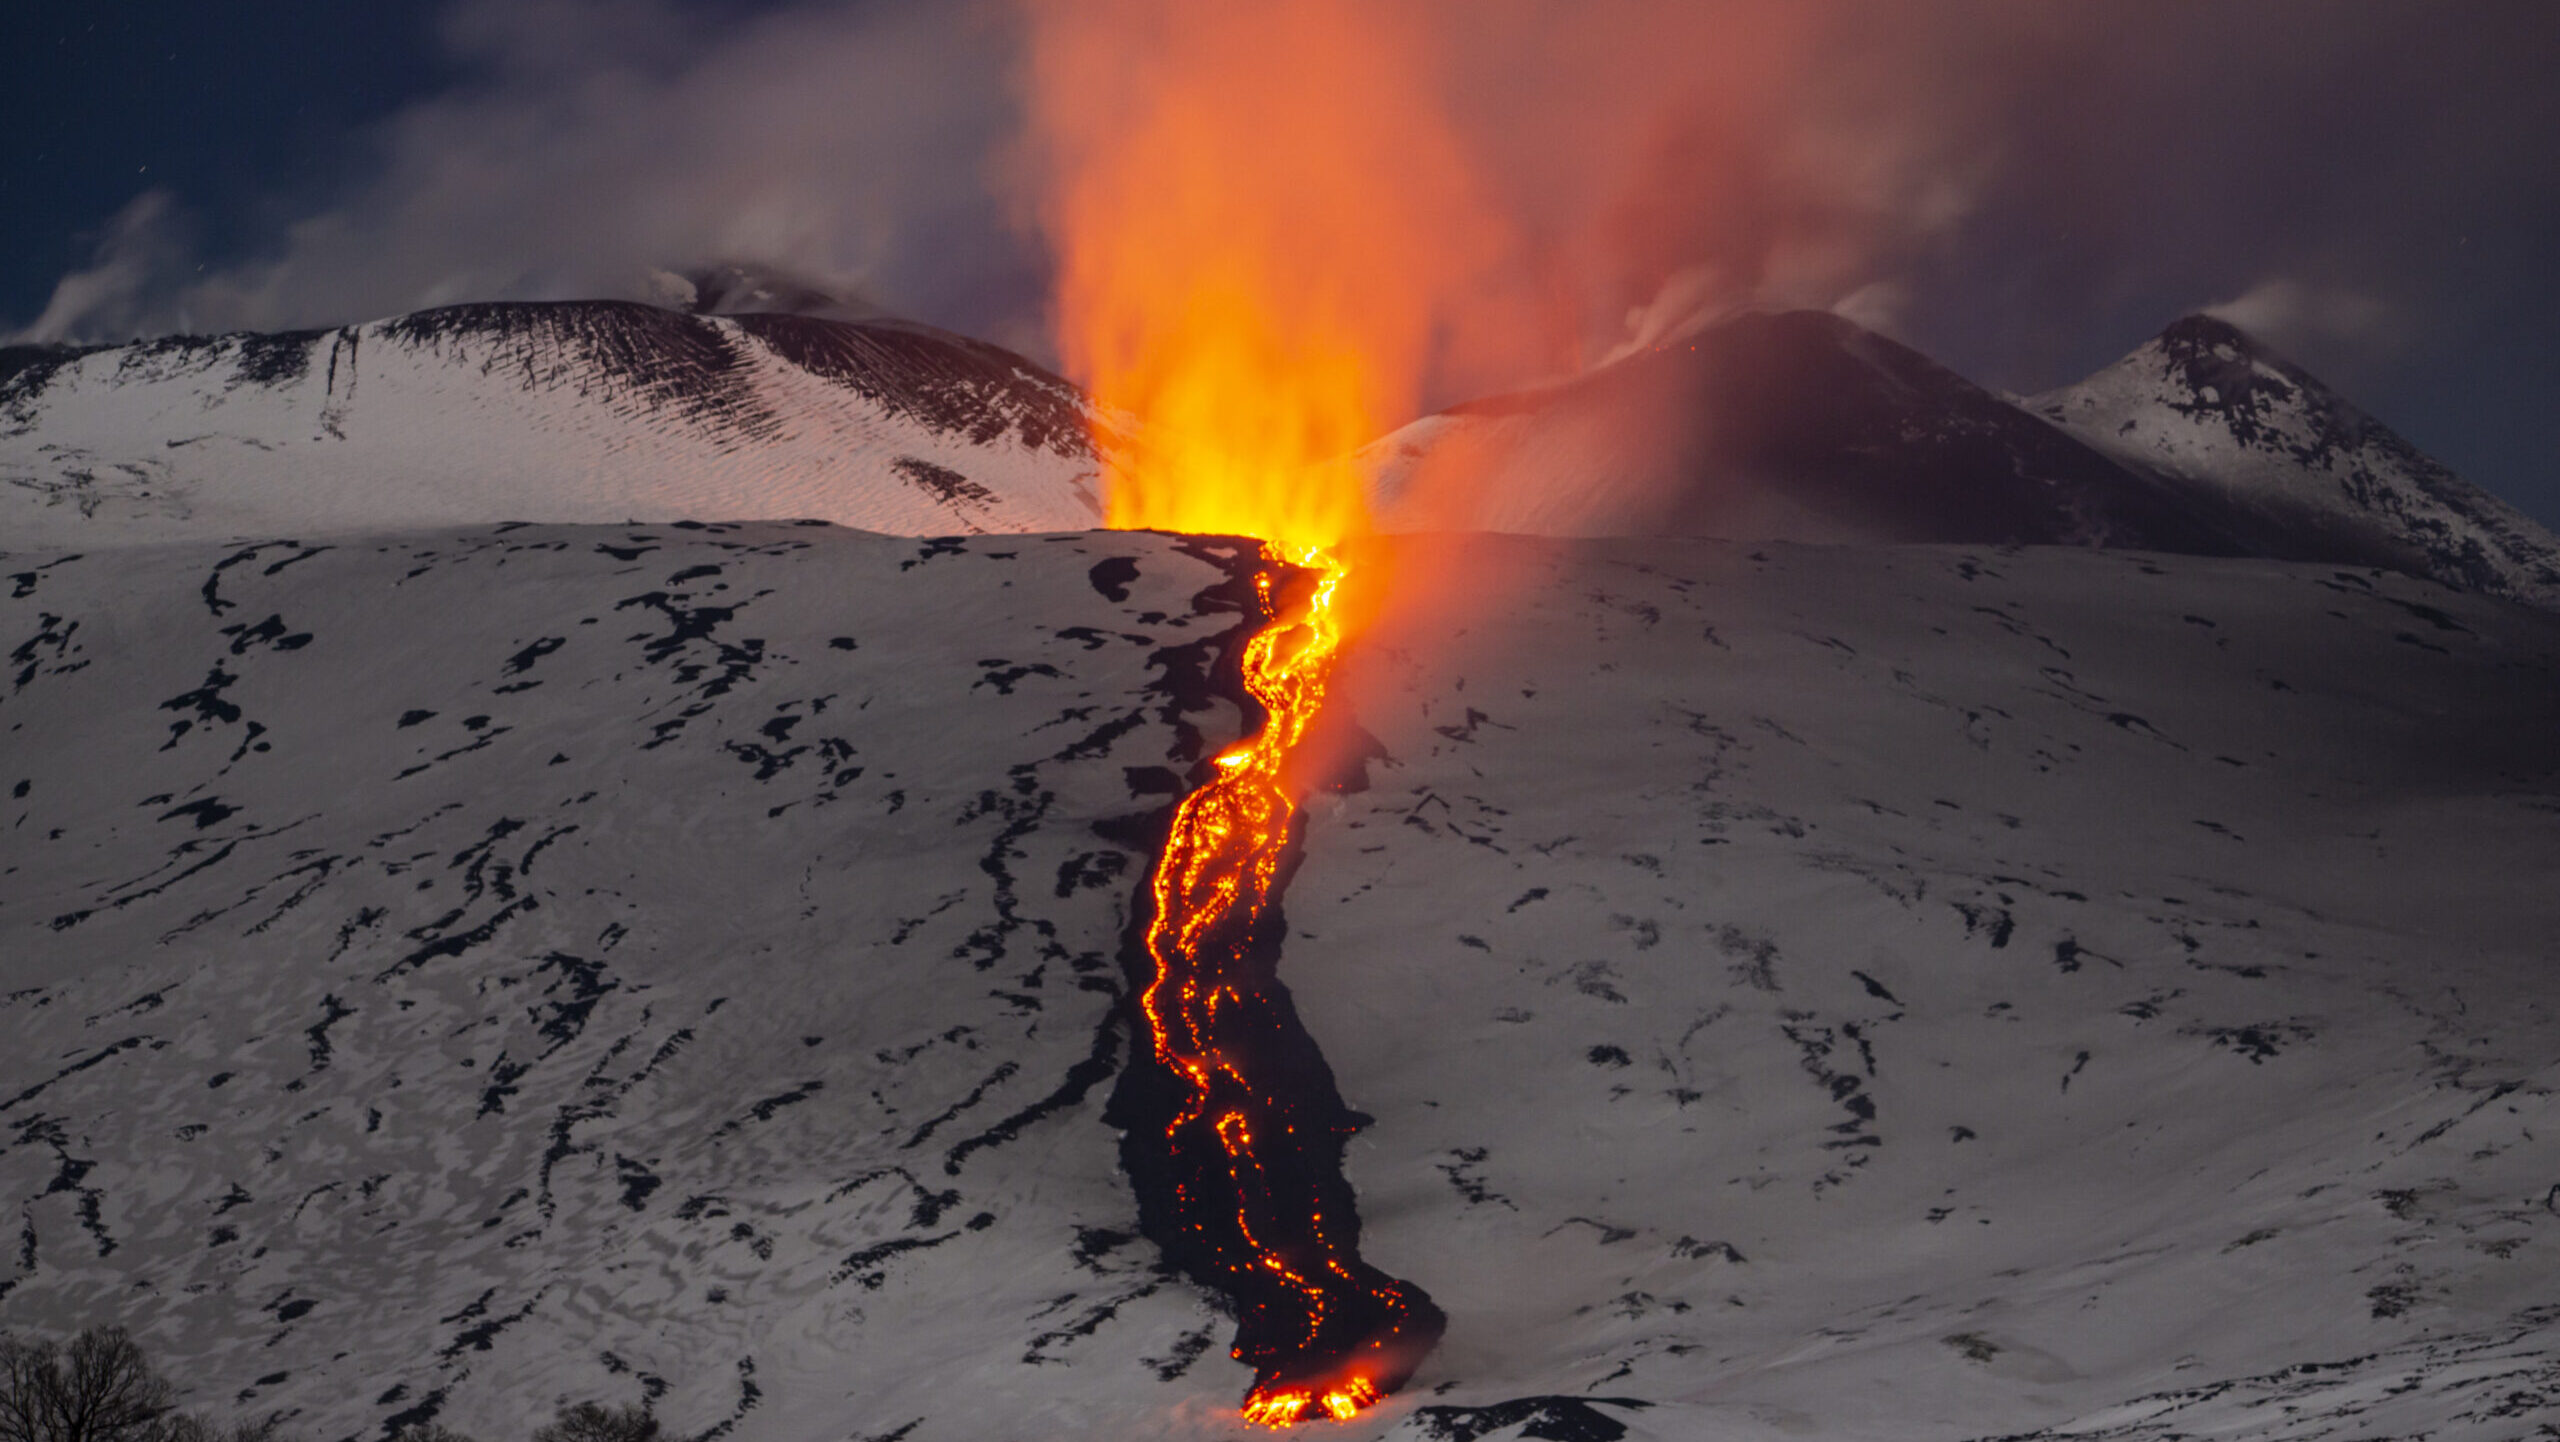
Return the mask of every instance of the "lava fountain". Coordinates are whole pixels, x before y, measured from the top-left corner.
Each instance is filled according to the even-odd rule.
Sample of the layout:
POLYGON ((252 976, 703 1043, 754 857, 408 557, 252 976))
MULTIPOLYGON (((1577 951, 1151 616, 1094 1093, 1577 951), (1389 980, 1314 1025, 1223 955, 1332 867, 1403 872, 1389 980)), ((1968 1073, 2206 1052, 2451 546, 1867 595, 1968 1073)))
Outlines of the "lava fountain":
POLYGON ((1445 276, 1465 273, 1477 204, 1452 133, 1416 84, 1426 37, 1387 8, 1352 0, 1278 0, 1236 7, 1163 0, 1044 0, 1031 6, 1029 105, 1036 161, 1047 183, 1040 219, 1057 253, 1057 328, 1065 366, 1112 420, 1096 428, 1110 526, 1259 538, 1264 556, 1253 577, 1260 622, 1240 657, 1251 736, 1212 759, 1177 806, 1139 904, 1138 1017, 1150 1043, 1112 1102, 1146 1232, 1188 1275, 1233 1297, 1240 1317, 1233 1355, 1255 1369, 1244 1416, 1265 1426, 1354 1416, 1402 1383, 1441 1334, 1443 1317, 1422 1292, 1364 1262, 1342 1148, 1361 1120, 1347 1109, 1273 972, 1284 932, 1278 903, 1300 845, 1297 759, 1322 706, 1359 589, 1343 548, 1369 528, 1365 481, 1348 456, 1412 409, 1444 318, 1445 276))

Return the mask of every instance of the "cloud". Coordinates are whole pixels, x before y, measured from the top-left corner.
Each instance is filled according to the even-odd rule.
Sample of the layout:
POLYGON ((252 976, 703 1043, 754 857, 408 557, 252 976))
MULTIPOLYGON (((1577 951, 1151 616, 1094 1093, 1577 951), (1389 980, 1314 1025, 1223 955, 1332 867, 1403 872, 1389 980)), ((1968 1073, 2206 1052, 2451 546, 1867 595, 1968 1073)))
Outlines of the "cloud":
POLYGON ((1667 276, 1650 300, 1625 311, 1625 337, 1599 356, 1597 365, 1606 365, 1694 332, 1732 310, 1731 287, 1723 272, 1715 265, 1702 263, 1684 267, 1667 276))
MULTIPOLYGON (((1042 154, 1022 142, 1023 24, 1013 2, 802 4, 739 21, 681 0, 457 0, 440 26, 463 80, 394 116, 370 138, 369 161, 331 200, 284 223, 250 257, 206 266, 183 245, 169 198, 142 200, 89 268, 64 279, 30 338, 98 340, 154 331, 328 325, 469 299, 673 296, 658 276, 735 265, 787 276, 1049 355, 1048 267, 1029 199, 1043 193, 1042 154)), ((1413 79, 1419 103, 1443 109, 1513 245, 1504 263, 1465 280, 1471 303, 1426 394, 1436 401, 1585 365, 1643 326, 1678 323, 1662 306, 1829 305, 1884 278, 1896 254, 1961 224, 1975 179, 1923 105, 1900 104, 1911 78, 1844 77, 1842 0, 1413 0, 1397 13, 1426 37, 1413 79)))
POLYGON ((2320 288, 2292 278, 2278 277, 2263 280, 2235 298, 2203 307, 2203 313, 2226 321, 2286 352, 2327 344, 2371 345, 2381 342, 2388 334, 2391 317, 2388 306, 2368 295, 2349 290, 2320 288))
POLYGON ((794 8, 738 22, 658 0, 467 0, 446 13, 443 34, 469 75, 456 89, 399 112, 372 139, 370 165, 328 204, 292 220, 252 258, 199 274, 182 248, 158 238, 170 204, 147 198, 114 230, 95 265, 63 280, 30 337, 105 340, 148 331, 330 325, 463 300, 650 295, 655 272, 742 263, 993 330, 1035 303, 1041 284, 983 173, 987 157, 1014 126, 1006 68, 1008 12, 998 6, 903 4, 794 8))
POLYGON ((52 343, 100 338, 119 338, 157 328, 158 312, 170 302, 175 276, 188 259, 173 195, 157 188, 138 195, 110 221, 90 265, 59 279, 42 314, 10 340, 14 343, 52 343))
POLYGON ((1875 281, 1862 286, 1835 301, 1829 308, 1836 314, 1866 329, 1889 335, 1899 332, 1903 315, 1910 303, 1907 286, 1895 281, 1875 281))

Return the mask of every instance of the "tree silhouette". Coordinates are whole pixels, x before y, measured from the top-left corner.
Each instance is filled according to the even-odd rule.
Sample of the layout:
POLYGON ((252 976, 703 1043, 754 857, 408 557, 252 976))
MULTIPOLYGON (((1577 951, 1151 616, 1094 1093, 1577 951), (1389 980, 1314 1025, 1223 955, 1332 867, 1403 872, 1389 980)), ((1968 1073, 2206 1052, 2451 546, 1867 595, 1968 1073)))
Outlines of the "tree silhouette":
POLYGON ((172 1405, 170 1387, 152 1371, 145 1355, 121 1327, 88 1328, 64 1347, 49 1340, 28 1343, 0 1336, 0 1442, 165 1442, 172 1405))
POLYGON ((220 1427, 199 1416, 174 1411, 171 1387, 156 1374, 142 1350, 121 1327, 107 1326, 86 1329, 65 1345, 49 1340, 27 1342, 0 1333, 0 1442, 274 1442, 278 1424, 274 1417, 220 1427))
POLYGON ((562 1408, 551 1422, 536 1430, 532 1442, 658 1442, 660 1431, 658 1421, 640 1406, 632 1405, 610 1409, 592 1401, 562 1408))

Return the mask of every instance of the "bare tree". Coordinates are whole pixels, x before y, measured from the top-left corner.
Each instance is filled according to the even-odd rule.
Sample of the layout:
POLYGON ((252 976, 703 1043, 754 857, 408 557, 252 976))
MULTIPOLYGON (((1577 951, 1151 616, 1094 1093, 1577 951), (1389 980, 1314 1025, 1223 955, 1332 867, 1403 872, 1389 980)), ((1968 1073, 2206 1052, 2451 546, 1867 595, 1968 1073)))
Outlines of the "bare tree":
POLYGON ((610 1409, 592 1401, 561 1408, 552 1422, 536 1430, 532 1442, 659 1442, 660 1428, 657 1420, 638 1404, 610 1409))
POLYGON ((64 1347, 48 1340, 29 1344, 0 1337, 0 1442, 161 1442, 172 1407, 170 1387, 154 1373, 141 1349, 121 1327, 86 1329, 64 1347))
POLYGON ((0 1442, 35 1442, 47 1433, 49 1380, 56 1362, 48 1345, 30 1345, 0 1333, 0 1442))
POLYGON ((278 1442, 278 1416, 220 1427, 198 1415, 175 1412, 170 1386, 155 1373, 142 1349, 118 1326, 87 1328, 66 1345, 49 1340, 25 1342, 0 1333, 0 1442, 278 1442))
POLYGON ((475 1442, 467 1435, 433 1422, 407 1424, 393 1433, 390 1442, 475 1442))

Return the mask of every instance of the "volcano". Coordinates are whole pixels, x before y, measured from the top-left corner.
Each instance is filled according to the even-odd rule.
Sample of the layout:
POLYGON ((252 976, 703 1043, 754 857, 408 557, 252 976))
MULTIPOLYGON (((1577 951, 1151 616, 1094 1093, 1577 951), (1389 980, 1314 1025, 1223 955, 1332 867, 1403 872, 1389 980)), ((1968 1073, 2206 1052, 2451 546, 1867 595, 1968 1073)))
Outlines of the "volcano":
POLYGON ((1486 530, 1565 535, 1683 534, 1737 539, 2085 546, 2380 566, 2547 605, 2560 597, 2560 551, 2548 532, 2429 458, 2266 346, 2218 319, 2190 316, 2118 364, 2079 384, 2025 400, 1988 391, 1906 347, 1825 312, 1744 312, 1557 386, 1468 403, 1413 423, 1369 450, 1392 515, 1402 501, 1410 525, 1453 513, 1486 530))
MULTIPOLYGON (((1327 716, 1351 738, 1341 774, 1305 778, 1284 895, 1253 942, 1308 1041, 1289 1086, 1323 1083, 1366 1263, 1427 1291, 1446 1335, 1346 1436, 1410 1438, 2527 1436, 2560 1414, 2560 1314, 2547 1299, 2560 1006, 2546 961, 2560 889, 2560 618, 2530 600, 2532 531, 2326 402, 2296 371, 2227 412, 2148 346, 2093 400, 2008 401, 1835 320, 1777 315, 1729 324, 1717 373, 1766 381, 1726 428, 1663 451, 1608 426, 1711 372, 1667 348, 1564 388, 1448 412, 1388 439, 1413 484, 1437 445, 1517 458, 1483 494, 1551 535, 1388 536, 1368 559, 1503 578, 1458 627, 1416 616, 1358 637, 1333 664, 1327 716), (1531 517, 1529 467, 1644 481, 1531 517), (1935 520, 1889 489, 1947 497, 1973 474, 1981 504, 1935 520)), ((454 446, 580 446, 598 470, 508 472, 509 515, 657 491, 664 521, 421 526, 409 488, 463 462, 280 429, 166 511, 34 487, 0 564, 0 1199, 0 1323, 33 1329, 124 1322, 201 1409, 286 1416, 312 1438, 368 1438, 417 1420, 509 1437, 572 1399, 642 1402, 685 1435, 750 1438, 1237 1435, 1234 1306, 1148 1238, 1151 1180, 1121 1162, 1145 1088, 1129 947, 1170 810, 1265 719, 1238 676, 1260 546, 1023 519, 1092 463, 1023 408, 1081 400, 1025 363, 920 332, 592 307, 454 312, 454 334, 369 346, 436 380, 358 390, 408 416, 525 415, 454 446), (904 536, 787 519, 720 520, 675 461, 713 453, 736 475, 820 425, 787 409, 762 439, 696 406, 698 372, 594 358, 658 333, 720 337, 741 374, 898 438, 845 456, 820 489, 922 516, 904 536), (328 532, 227 534, 326 466, 344 504, 328 532), (895 467, 926 456, 992 493, 973 537, 895 467), (890 374, 884 333, 933 361, 890 374)), ((20 358, 15 465, 108 398, 151 416, 273 415, 330 392, 324 332, 301 380, 239 379, 252 339, 20 358)), ((100 423, 83 466, 148 452, 100 423)))
POLYGON ((2152 476, 2198 504, 2251 515, 2257 525, 2299 538, 2290 544, 2330 560, 2355 547, 2379 545, 2397 553, 2389 564, 2454 585, 2549 605, 2560 601, 2560 547, 2542 527, 2456 475, 2303 370, 2236 326, 2207 316, 2190 316, 2115 365, 2078 384, 2028 399, 2024 404, 2125 466, 2152 476))

